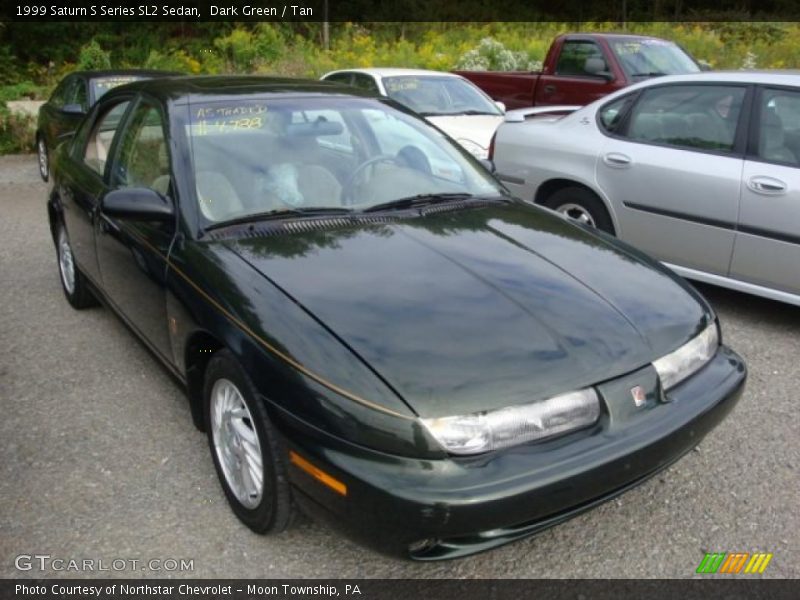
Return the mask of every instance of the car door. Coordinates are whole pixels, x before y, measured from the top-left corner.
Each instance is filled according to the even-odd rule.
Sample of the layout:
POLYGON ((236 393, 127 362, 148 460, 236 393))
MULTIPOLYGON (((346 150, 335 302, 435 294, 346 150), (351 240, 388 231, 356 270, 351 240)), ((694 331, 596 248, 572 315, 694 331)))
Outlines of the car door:
POLYGON ((118 127, 130 104, 130 98, 123 98, 99 108, 96 113, 84 126, 82 134, 76 139, 66 160, 68 167, 61 170, 59 181, 59 194, 63 211, 64 223, 69 236, 74 257, 83 272, 95 283, 100 284, 101 280, 97 262, 94 227, 100 200, 107 190, 104 178, 109 154, 115 141, 118 127))
POLYGON ((800 91, 796 89, 765 88, 758 90, 755 105, 754 120, 742 177, 742 199, 730 273, 733 278, 795 294, 800 294, 800 91))
MULTIPOLYGON (((101 210, 96 225, 98 263, 105 293, 114 306, 162 358, 172 362, 167 322, 166 303, 166 258, 176 231, 175 222, 150 222, 110 216, 101 210)), ((109 191, 124 188, 151 188, 166 196, 174 196, 170 169, 165 116, 154 100, 142 99, 130 111, 125 120, 109 169, 109 191)))
POLYGON ((749 99, 750 92, 748 86, 729 84, 680 84, 661 85, 645 89, 635 101, 619 131, 609 135, 596 164, 597 182, 614 207, 620 237, 668 263, 721 275, 727 275, 732 254, 739 207, 747 111, 742 108, 749 99))
POLYGON ((609 58, 603 48, 592 40, 568 40, 563 43, 553 74, 541 74, 536 87, 535 104, 544 106, 551 105, 585 105, 610 93, 617 90, 619 86, 614 83, 615 75, 611 70, 609 58))

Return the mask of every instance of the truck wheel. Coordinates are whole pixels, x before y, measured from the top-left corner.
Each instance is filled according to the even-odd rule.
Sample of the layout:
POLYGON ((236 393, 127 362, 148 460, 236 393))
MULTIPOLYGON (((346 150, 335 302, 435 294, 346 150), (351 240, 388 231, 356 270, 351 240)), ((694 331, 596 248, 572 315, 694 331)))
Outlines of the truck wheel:
POLYGON ((560 189, 551 195, 544 203, 548 207, 579 222, 601 230, 614 235, 614 229, 611 217, 600 199, 592 191, 581 187, 573 186, 560 189))
POLYGON ((204 406, 208 440, 212 456, 223 490, 234 513, 246 526, 256 533, 278 533, 288 528, 294 520, 295 512, 288 479, 288 452, 283 441, 272 425, 263 402, 258 399, 254 386, 242 367, 228 350, 220 350, 211 358, 206 369, 204 389, 204 406))

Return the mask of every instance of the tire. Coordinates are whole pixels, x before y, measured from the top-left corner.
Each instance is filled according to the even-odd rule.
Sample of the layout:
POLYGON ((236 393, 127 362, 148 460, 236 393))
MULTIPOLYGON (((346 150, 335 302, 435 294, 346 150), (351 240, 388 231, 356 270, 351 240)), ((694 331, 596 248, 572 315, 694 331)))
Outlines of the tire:
POLYGON ((557 212, 569 216, 578 221, 611 234, 615 234, 612 220, 602 201, 592 192, 585 188, 573 186, 560 189, 547 198, 544 204, 557 212))
POLYGON ((228 350, 220 350, 211 359, 206 369, 203 394, 205 419, 209 447, 222 488, 234 513, 248 528, 259 534, 278 533, 288 528, 294 520, 295 514, 288 477, 288 454, 285 444, 269 419, 263 402, 258 401, 254 386, 242 367, 228 350), (258 464, 254 451, 257 447, 261 460, 261 487, 258 486, 258 464))
POLYGON ((98 305, 97 300, 91 290, 85 277, 75 263, 68 235, 63 224, 59 224, 56 235, 56 247, 60 279, 63 291, 70 305, 74 308, 79 310, 98 305))
POLYGON ((37 138, 37 154, 39 170, 40 175, 43 181, 47 182, 49 178, 49 153, 46 142, 43 136, 39 135, 37 138))

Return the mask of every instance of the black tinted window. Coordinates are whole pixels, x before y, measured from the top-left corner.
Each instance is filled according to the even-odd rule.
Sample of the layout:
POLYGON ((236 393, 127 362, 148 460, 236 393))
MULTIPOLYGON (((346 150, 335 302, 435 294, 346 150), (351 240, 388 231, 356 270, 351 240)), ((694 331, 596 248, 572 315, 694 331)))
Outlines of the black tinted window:
POLYGON ((341 84, 350 85, 352 78, 352 73, 336 73, 326 77, 325 80, 328 81, 341 84))
POLYGON ((374 93, 378 93, 379 91, 376 83, 372 76, 358 73, 354 75, 353 85, 361 89, 374 93))
POLYGON ((645 91, 634 107, 628 124, 628 135, 631 139, 680 147, 729 152, 733 150, 738 121, 745 92, 744 87, 706 85, 702 86, 676 85, 652 88, 645 91))
POLYGON ((610 72, 600 47, 596 43, 588 41, 567 41, 563 45, 556 67, 556 74, 570 76, 596 76, 610 72))

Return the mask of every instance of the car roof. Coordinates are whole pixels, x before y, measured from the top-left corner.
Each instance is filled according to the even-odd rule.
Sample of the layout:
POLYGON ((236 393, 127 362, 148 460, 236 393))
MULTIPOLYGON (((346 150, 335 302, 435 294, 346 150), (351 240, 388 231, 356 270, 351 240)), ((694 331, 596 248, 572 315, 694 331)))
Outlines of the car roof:
POLYGON ((375 94, 349 86, 324 81, 292 78, 259 76, 182 76, 140 80, 115 88, 104 97, 112 97, 135 90, 147 93, 166 102, 171 101, 177 104, 195 100, 210 101, 248 95, 299 96, 313 96, 330 95, 374 98, 375 94))
POLYGON ((72 72, 69 76, 76 76, 90 79, 106 77, 127 76, 162 77, 183 75, 184 74, 176 71, 168 71, 152 69, 107 69, 105 70, 85 70, 72 72))
POLYGON ((418 69, 384 67, 386 68, 362 68, 342 69, 326 73, 323 77, 338 73, 351 72, 362 73, 379 77, 406 76, 429 76, 431 75, 454 78, 460 78, 460 76, 455 74, 442 71, 418 69))
POLYGON ((627 89, 631 89, 666 83, 689 82, 764 84, 794 86, 800 86, 800 70, 732 70, 728 71, 716 71, 658 77, 640 83, 627 89))
POLYGON ((671 40, 666 40, 657 36, 616 32, 604 32, 600 33, 596 32, 568 32, 559 37, 570 38, 589 38, 598 39, 602 38, 607 39, 612 39, 629 40, 633 41, 638 40, 658 40, 667 43, 675 43, 671 40))

